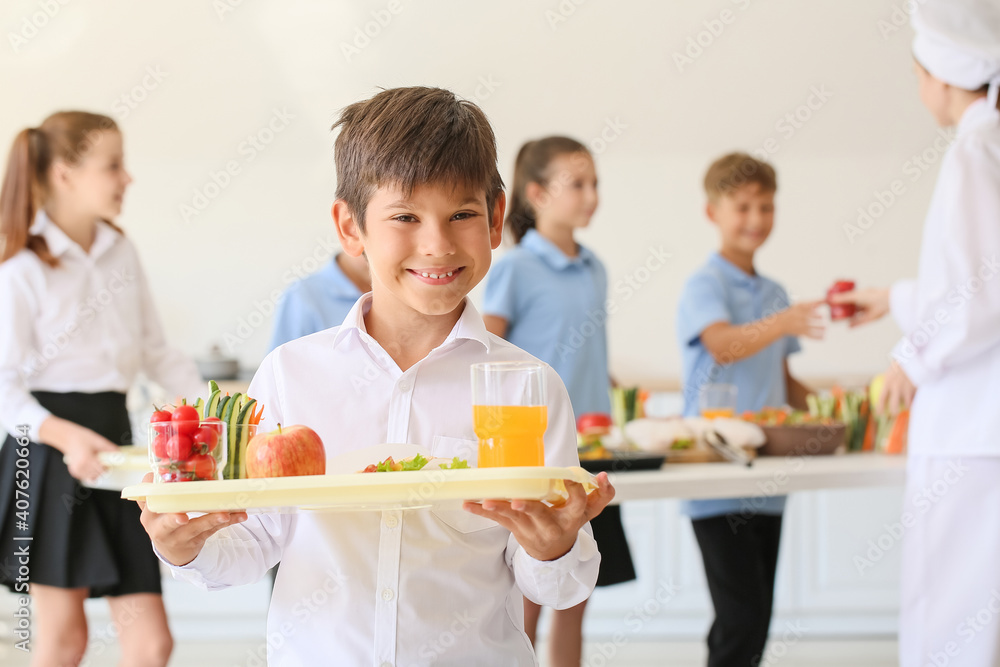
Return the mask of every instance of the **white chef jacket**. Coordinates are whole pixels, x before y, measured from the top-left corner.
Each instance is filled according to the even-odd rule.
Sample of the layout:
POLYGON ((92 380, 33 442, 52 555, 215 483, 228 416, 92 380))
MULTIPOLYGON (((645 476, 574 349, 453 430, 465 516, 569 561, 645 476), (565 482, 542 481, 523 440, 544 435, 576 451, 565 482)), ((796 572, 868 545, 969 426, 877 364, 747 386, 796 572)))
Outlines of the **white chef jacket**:
MULTIPOLYGON (((199 556, 185 567, 171 567, 175 577, 211 590, 254 582, 280 560, 268 618, 268 665, 423 665, 536 665, 530 643, 523 631, 522 594, 540 604, 564 609, 586 600, 596 583, 600 557, 588 526, 580 532, 573 550, 556 561, 540 562, 529 556, 504 527, 455 507, 401 511, 251 515, 245 523, 224 529, 207 540, 199 556)), ((474 465, 478 446, 472 423, 470 365, 477 362, 535 360, 529 354, 486 331, 481 316, 467 299, 462 316, 444 342, 404 373, 366 331, 363 316, 372 303, 370 293, 356 303, 343 325, 292 341, 268 354, 250 385, 249 395, 263 403, 268 424, 307 424, 322 437, 328 457, 386 442, 418 444, 435 457, 465 457, 474 465)), ((545 437, 546 464, 558 466, 578 465, 573 411, 564 386, 552 368, 546 367, 548 426, 545 437)))
POLYGON ((54 268, 42 262, 34 252, 24 249, 0 265, 0 426, 12 434, 17 426, 27 423, 31 440, 37 441, 40 424, 50 415, 29 393, 35 391, 98 393, 106 391, 127 392, 140 370, 169 391, 188 396, 197 396, 204 387, 193 361, 167 345, 136 250, 130 241, 104 222, 97 223, 95 239, 88 254, 40 210, 30 232, 44 238, 52 255, 59 259, 60 265, 54 268))
POLYGON ((891 313, 905 334, 892 353, 918 388, 909 425, 909 449, 912 454, 936 456, 1000 456, 1000 297, 1000 114, 982 99, 969 106, 960 120, 955 141, 945 154, 925 224, 917 279, 897 282, 890 292, 891 313))

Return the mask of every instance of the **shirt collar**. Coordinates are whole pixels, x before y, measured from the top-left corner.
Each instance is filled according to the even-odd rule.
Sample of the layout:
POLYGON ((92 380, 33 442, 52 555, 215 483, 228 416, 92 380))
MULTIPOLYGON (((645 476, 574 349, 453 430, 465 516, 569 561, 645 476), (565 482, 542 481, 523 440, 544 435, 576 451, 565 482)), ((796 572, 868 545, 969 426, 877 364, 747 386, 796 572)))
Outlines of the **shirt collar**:
POLYGON ((578 244, 578 256, 570 259, 564 252, 534 229, 529 229, 521 241, 520 245, 538 256, 555 270, 562 270, 574 264, 589 264, 595 255, 590 250, 578 244))
MULTIPOLYGON (((446 338, 439 347, 443 347, 456 340, 473 340, 484 346, 486 350, 490 351, 490 338, 481 315, 467 296, 462 314, 446 338)), ((360 339, 367 335, 364 319, 364 315, 370 310, 372 301, 372 293, 368 292, 359 299, 349 312, 334 339, 334 348, 350 335, 357 335, 360 339)))
POLYGON ((74 249, 81 255, 96 259, 102 255, 115 244, 121 235, 101 220, 96 224, 95 237, 89 253, 85 253, 81 247, 74 241, 57 225, 50 219, 44 210, 39 210, 29 231, 30 234, 42 236, 45 241, 50 253, 57 258, 74 249))
POLYGON ((713 253, 710 257, 709 261, 712 265, 721 270, 728 279, 740 284, 751 287, 756 287, 760 281, 760 275, 752 276, 726 259, 719 253, 713 253))
POLYGON ((327 282, 325 287, 331 295, 338 297, 352 298, 356 299, 361 296, 361 292, 358 288, 344 272, 336 260, 339 253, 321 270, 327 282))
POLYGON ((972 103, 963 113, 956 128, 958 136, 970 131, 978 125, 991 121, 996 125, 1000 119, 1000 113, 995 108, 991 108, 987 102, 986 98, 981 98, 972 103))

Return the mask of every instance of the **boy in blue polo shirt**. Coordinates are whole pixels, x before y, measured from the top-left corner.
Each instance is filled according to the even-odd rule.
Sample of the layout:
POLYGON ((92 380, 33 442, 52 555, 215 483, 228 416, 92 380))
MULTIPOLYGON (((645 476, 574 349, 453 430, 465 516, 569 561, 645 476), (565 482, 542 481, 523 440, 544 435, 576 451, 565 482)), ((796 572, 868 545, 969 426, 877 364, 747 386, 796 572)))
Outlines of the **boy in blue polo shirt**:
POLYGON ((269 350, 273 350, 286 342, 342 324, 347 314, 362 295, 371 290, 367 261, 363 256, 356 258, 341 252, 317 272, 291 284, 282 295, 276 310, 269 350))
MULTIPOLYGON (((687 282, 681 295, 677 323, 683 358, 685 417, 699 414, 699 392, 706 383, 725 383, 737 386, 737 412, 756 411, 767 406, 790 405, 804 410, 808 389, 789 374, 787 356, 801 349, 796 336, 823 337, 823 324, 817 312, 822 300, 791 305, 786 292, 778 283, 756 273, 753 255, 767 239, 773 226, 776 174, 771 166, 743 153, 726 155, 711 164, 704 181, 707 198, 706 216, 719 228, 721 247, 687 282)), ((686 501, 681 510, 690 517, 701 552, 716 616, 708 636, 709 667, 747 667, 759 665, 765 647, 771 615, 784 496, 686 501)))

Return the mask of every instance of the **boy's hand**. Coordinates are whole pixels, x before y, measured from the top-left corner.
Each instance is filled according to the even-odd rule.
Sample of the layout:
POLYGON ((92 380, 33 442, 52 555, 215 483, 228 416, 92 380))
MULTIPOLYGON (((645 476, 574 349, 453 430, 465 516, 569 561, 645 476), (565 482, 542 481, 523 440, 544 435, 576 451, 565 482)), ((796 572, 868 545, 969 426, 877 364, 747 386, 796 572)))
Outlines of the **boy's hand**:
POLYGON ((600 513, 614 497, 615 491, 609 481, 606 473, 600 473, 597 477, 598 488, 588 495, 580 484, 566 480, 567 500, 561 507, 549 506, 539 501, 514 500, 510 501, 485 500, 480 504, 468 501, 463 504, 464 509, 474 514, 493 520, 510 531, 526 553, 537 560, 546 561, 556 560, 570 551, 575 544, 579 530, 589 521, 600 513))
MULTIPOLYGON (((214 512, 192 519, 183 513, 175 514, 159 514, 148 510, 144 501, 137 501, 141 511, 141 522, 158 552, 171 564, 178 566, 186 565, 196 558, 205 542, 209 537, 222 528, 245 521, 247 517, 246 512, 214 512)), ((153 482, 152 473, 147 473, 142 482, 153 482)))
POLYGON ((857 311, 850 321, 851 328, 880 319, 889 311, 889 290, 884 288, 868 288, 864 289, 830 295, 830 302, 834 304, 855 304, 857 311))
POLYGON ((823 318, 818 309, 826 302, 822 300, 817 300, 794 304, 777 315, 778 320, 786 335, 795 336, 804 336, 818 340, 823 338, 825 328, 823 318))

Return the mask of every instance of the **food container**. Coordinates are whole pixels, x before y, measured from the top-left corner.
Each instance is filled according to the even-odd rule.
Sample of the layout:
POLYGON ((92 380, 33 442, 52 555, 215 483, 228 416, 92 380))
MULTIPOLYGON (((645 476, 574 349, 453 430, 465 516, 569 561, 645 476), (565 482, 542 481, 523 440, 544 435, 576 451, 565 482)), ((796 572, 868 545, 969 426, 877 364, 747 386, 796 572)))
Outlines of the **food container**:
POLYGON ((219 480, 223 479, 223 472, 228 460, 228 433, 227 424, 218 418, 209 418, 204 420, 155 422, 148 425, 149 445, 149 460, 156 482, 173 482, 219 480))
POLYGON ((206 379, 211 378, 217 380, 232 380, 237 378, 239 374, 239 363, 238 359, 232 357, 228 357, 223 354, 219 346, 213 345, 209 351, 208 355, 202 358, 196 359, 196 365, 201 376, 206 379))
POLYGON ((804 424, 785 426, 761 426, 766 438, 765 444, 759 450, 760 456, 803 456, 830 455, 836 453, 838 449, 844 446, 846 439, 846 426, 842 423, 834 424, 804 424))
POLYGON ((839 304, 831 302, 831 297, 836 294, 851 292, 855 289, 855 282, 847 280, 839 280, 830 287, 827 292, 827 302, 830 308, 831 320, 836 321, 849 319, 856 314, 856 305, 852 303, 839 304))

